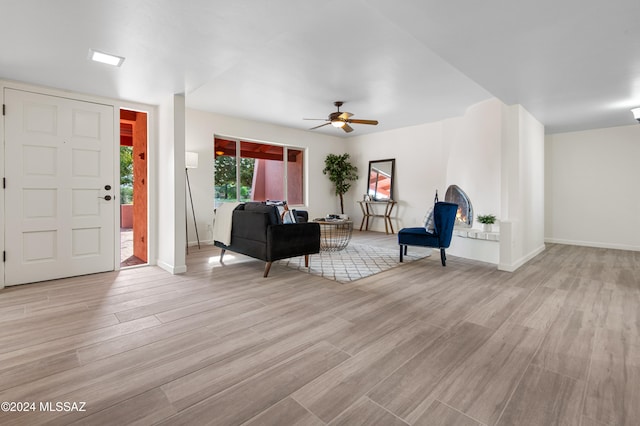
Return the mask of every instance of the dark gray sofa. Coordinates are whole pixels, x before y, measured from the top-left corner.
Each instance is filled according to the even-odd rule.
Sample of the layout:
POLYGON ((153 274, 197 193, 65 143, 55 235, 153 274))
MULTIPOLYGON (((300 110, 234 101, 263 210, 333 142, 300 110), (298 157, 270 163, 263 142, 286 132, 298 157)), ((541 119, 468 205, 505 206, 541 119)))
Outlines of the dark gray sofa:
POLYGON ((305 266, 308 266, 308 255, 320 252, 320 224, 312 222, 289 224, 283 224, 276 206, 255 202, 250 202, 240 205, 233 211, 231 243, 227 246, 217 240, 213 243, 222 250, 220 261, 222 262, 225 251, 228 250, 266 261, 264 277, 267 277, 273 261, 292 257, 305 256, 305 266))

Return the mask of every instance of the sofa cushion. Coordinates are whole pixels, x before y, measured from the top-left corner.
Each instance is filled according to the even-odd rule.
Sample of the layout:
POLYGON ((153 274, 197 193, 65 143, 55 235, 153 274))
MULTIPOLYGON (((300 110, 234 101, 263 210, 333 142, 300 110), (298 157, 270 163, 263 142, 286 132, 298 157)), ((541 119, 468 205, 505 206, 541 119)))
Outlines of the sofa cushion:
POLYGON ((414 228, 404 228, 398 232, 398 243, 401 245, 423 246, 432 247, 440 247, 439 237, 429 232, 423 227, 416 227, 414 228))
POLYGON ((280 216, 276 205, 267 205, 263 203, 257 202, 247 202, 244 206, 244 211, 253 211, 268 214, 270 224, 282 224, 282 220, 280 216))

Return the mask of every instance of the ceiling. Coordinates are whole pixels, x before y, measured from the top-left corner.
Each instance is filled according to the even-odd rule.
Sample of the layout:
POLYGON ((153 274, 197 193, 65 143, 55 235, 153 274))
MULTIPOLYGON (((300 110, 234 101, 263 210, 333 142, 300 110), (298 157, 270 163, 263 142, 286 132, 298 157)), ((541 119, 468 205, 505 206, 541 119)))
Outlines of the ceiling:
MULTIPOLYGON (((156 105, 172 93, 185 93, 187 107, 303 129, 319 124, 302 118, 324 118, 335 109, 333 101, 345 101, 342 110, 352 112, 356 119, 379 119, 379 126, 354 125, 352 136, 430 122, 462 115, 468 106, 495 96, 507 104, 523 104, 551 133, 634 124, 629 108, 640 105, 640 0, 540 0, 535 2, 520 0, 451 1, 433 0, 350 0, 328 1, 272 0, 188 0, 111 0, 0 0, 0 78, 156 105), (127 58, 120 69, 94 63, 87 59, 90 47, 127 58)), ((327 126, 313 131, 347 137, 342 130, 327 126)))

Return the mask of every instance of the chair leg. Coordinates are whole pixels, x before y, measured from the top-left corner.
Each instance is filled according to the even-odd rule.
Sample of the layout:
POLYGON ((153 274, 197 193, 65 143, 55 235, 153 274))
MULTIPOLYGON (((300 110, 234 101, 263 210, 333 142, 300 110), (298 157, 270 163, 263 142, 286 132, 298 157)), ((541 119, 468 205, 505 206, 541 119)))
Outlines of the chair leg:
POLYGON ((223 257, 226 251, 226 249, 222 249, 221 252, 219 261, 221 262, 219 263, 223 263, 223 257))
POLYGON ((408 255, 407 254, 408 245, 404 245, 404 255, 408 255))
POLYGON ((271 267, 272 262, 266 262, 265 267, 264 273, 263 277, 267 277, 271 267))
POLYGON ((443 267, 446 266, 446 258, 445 249, 441 247, 440 252, 442 265, 443 267))
MULTIPOLYGON (((406 251, 406 246, 400 245, 399 248, 400 248, 399 257, 399 262, 403 263, 403 251, 406 251)), ((406 252, 405 253, 406 255, 406 252)))
POLYGON ((309 266, 309 255, 305 255, 305 267, 308 268, 309 266))

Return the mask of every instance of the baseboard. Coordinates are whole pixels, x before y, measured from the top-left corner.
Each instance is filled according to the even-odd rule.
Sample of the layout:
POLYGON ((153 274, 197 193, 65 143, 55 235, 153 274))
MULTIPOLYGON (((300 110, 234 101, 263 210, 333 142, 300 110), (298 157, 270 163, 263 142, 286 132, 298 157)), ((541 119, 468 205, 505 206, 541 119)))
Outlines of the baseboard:
MULTIPOLYGON (((200 240, 200 245, 201 247, 205 245, 212 245, 214 244, 214 240, 210 239, 212 240, 200 240)), ((188 247, 193 247, 193 246, 197 247, 198 246, 198 242, 197 240, 195 241, 190 241, 187 243, 188 247)))
POLYGON ((509 272, 513 272, 541 253, 546 249, 545 244, 542 245, 528 254, 524 256, 517 261, 512 264, 507 264, 501 263, 497 266, 499 270, 509 272))
POLYGON ((174 275, 179 274, 186 273, 187 270, 186 265, 178 266, 171 265, 167 263, 160 260, 157 261, 157 266, 174 275))
POLYGON ((640 251, 640 246, 636 246, 621 244, 617 244, 597 242, 581 241, 560 239, 550 238, 545 238, 545 242, 549 243, 569 245, 590 247, 631 251, 640 251))

